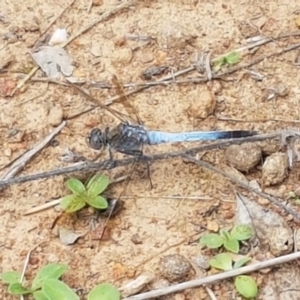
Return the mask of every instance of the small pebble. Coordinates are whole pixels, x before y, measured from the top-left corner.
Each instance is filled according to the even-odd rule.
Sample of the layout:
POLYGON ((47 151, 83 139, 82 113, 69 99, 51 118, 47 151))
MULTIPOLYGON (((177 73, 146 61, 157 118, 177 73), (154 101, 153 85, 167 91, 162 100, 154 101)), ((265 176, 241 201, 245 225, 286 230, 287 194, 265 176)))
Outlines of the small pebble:
POLYGON ((63 119, 63 111, 60 105, 54 105, 50 110, 48 117, 48 123, 52 126, 54 127, 60 125, 63 119))
POLYGON ((267 158, 263 165, 262 170, 262 181, 264 186, 268 186, 275 185, 280 183, 287 177, 288 173, 288 158, 286 154, 284 153, 275 153, 267 157, 267 158))
POLYGON ((200 254, 198 255, 197 256, 193 258, 193 260, 197 266, 201 268, 202 269, 206 270, 210 269, 209 258, 203 255, 200 254))
POLYGON ((137 245, 138 244, 142 244, 143 243, 141 238, 138 234, 134 234, 131 238, 131 242, 137 245))
POLYGON ((214 112, 216 104, 216 101, 214 96, 213 93, 208 90, 201 92, 198 98, 194 100, 194 102, 188 109, 188 114, 193 117, 197 119, 204 119, 206 118, 214 112))
POLYGON ((179 254, 172 254, 174 255, 169 255, 165 256, 161 259, 160 264, 161 275, 169 281, 172 282, 180 282, 184 281, 189 274, 191 269, 191 266, 188 260, 183 256, 179 254))
POLYGON ((262 154, 261 152, 261 148, 256 144, 252 143, 244 143, 246 144, 238 145, 232 145, 227 148, 225 152, 226 159, 229 164, 234 167, 240 171, 247 172, 253 168, 260 162, 262 154))

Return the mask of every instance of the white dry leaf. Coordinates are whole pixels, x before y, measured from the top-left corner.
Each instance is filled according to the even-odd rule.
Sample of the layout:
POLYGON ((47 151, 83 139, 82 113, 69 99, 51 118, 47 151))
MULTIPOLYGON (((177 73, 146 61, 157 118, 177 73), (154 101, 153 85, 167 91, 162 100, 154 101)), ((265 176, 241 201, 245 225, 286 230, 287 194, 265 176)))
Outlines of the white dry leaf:
POLYGON ((84 236, 84 234, 82 233, 76 233, 73 231, 63 227, 60 227, 59 230, 59 237, 61 241, 64 245, 68 245, 73 244, 79 239, 77 238, 84 236))
POLYGON ((71 76, 75 67, 72 64, 72 60, 66 51, 62 48, 58 46, 45 46, 38 48, 35 52, 31 53, 34 60, 39 66, 47 76, 49 78, 54 79, 58 79, 62 74, 66 76, 71 76))
POLYGON ((67 38, 67 32, 65 28, 58 28, 53 34, 49 42, 49 45, 52 46, 61 44, 65 42, 66 42, 67 38))
POLYGON ((264 207, 258 204, 246 197, 236 192, 236 199, 237 201, 235 219, 235 225, 245 224, 246 225, 251 225, 255 232, 256 236, 259 240, 260 244, 260 249, 263 253, 265 250, 270 251, 273 255, 277 257, 291 252, 293 247, 293 233, 291 229, 283 218, 278 214, 272 210, 268 210, 264 207))
POLYGON ((119 289, 122 293, 122 296, 125 297, 136 294, 142 290, 145 286, 145 285, 150 283, 151 282, 155 279, 155 274, 154 274, 150 272, 145 272, 137 277, 137 278, 129 282, 123 286, 119 289))

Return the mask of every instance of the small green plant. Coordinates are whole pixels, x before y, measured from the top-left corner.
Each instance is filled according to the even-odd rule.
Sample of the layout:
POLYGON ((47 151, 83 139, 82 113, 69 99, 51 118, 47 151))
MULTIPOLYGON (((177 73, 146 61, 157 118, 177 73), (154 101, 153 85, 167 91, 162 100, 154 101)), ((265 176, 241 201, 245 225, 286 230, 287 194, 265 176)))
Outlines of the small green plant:
POLYGON ((242 241, 247 240, 253 236, 253 230, 251 226, 245 225, 238 225, 233 227, 233 229, 229 232, 226 230, 222 230, 221 229, 220 234, 215 234, 213 233, 205 235, 200 239, 200 244, 209 248, 214 249, 222 247, 222 246, 229 251, 233 252, 234 253, 238 253, 239 251, 240 246, 239 242, 242 241))
MULTIPOLYGON (((27 295, 31 294, 35 300, 56 300, 60 299, 79 300, 79 298, 71 288, 62 281, 58 279, 64 274, 67 269, 67 265, 52 263, 54 264, 49 264, 40 269, 33 281, 30 287, 26 287, 20 282, 21 278, 21 272, 11 271, 5 272, 1 274, 1 278, 4 283, 8 285, 8 292, 13 295, 27 295)), ((110 284, 103 283, 92 289, 88 296, 88 300, 95 300, 99 299, 104 300, 120 300, 121 298, 120 293, 117 288, 110 284)))
POLYGON ((100 194, 106 189, 109 184, 109 177, 102 175, 94 175, 85 186, 80 180, 74 178, 70 178, 66 183, 67 188, 73 193, 66 196, 61 199, 60 205, 66 212, 70 213, 75 212, 81 209, 88 204, 89 205, 97 209, 106 209, 108 206, 107 200, 100 194))
MULTIPOLYGON (((229 253, 220 253, 212 258, 209 262, 210 266, 219 269, 226 271, 239 268, 241 267, 251 260, 250 258, 245 256, 233 263, 233 261, 229 253)), ((252 298, 256 297, 258 292, 258 288, 256 283, 252 277, 244 275, 240 275, 235 278, 234 283, 235 286, 238 291, 243 297, 248 298, 252 298)))
MULTIPOLYGON (((229 232, 226 230, 221 230, 219 234, 208 234, 203 236, 200 240, 200 244, 207 247, 211 249, 216 249, 222 247, 222 246, 229 251, 235 253, 239 253, 239 242, 250 239, 254 234, 252 227, 247 225, 237 225, 229 232)), ((233 262, 231 254, 227 253, 220 253, 210 259, 209 263, 211 267, 212 267, 226 271, 239 268, 241 267, 251 260, 250 258, 245 256, 234 262, 233 262)), ((258 288, 256 283, 253 278, 249 276, 242 275, 236 277, 234 283, 235 287, 242 296, 246 298, 255 298, 258 292, 258 288)))
POLYGON ((231 52, 228 55, 224 56, 216 61, 214 65, 214 69, 215 71, 219 71, 223 66, 228 65, 232 65, 236 64, 241 61, 242 57, 240 53, 235 51, 231 52))

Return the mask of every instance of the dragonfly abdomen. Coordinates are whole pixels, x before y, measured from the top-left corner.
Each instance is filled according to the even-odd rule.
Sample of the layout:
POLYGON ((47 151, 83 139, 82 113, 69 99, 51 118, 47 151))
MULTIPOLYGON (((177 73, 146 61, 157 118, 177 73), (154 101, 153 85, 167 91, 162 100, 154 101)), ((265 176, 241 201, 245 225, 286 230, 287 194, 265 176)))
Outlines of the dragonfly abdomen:
POLYGON ((232 130, 234 131, 206 131, 208 132, 202 131, 187 132, 177 133, 172 133, 156 131, 148 131, 147 133, 149 144, 173 143, 176 142, 192 142, 206 140, 230 139, 237 138, 241 138, 255 135, 258 133, 254 131, 232 130))

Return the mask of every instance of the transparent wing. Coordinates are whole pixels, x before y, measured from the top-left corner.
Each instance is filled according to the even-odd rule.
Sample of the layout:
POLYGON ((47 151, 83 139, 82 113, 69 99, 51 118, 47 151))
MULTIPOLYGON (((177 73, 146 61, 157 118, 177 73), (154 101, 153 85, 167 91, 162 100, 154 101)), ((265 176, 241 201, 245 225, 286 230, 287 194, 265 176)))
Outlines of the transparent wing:
POLYGON ((133 106, 128 98, 125 93, 123 87, 115 74, 114 76, 113 74, 112 81, 117 91, 119 98, 119 102, 121 102, 125 109, 127 113, 133 121, 133 123, 138 124, 142 124, 142 122, 138 115, 137 109, 133 106))
POLYGON ((113 115, 119 119, 123 122, 127 123, 130 119, 130 117, 125 114, 122 113, 107 106, 102 104, 99 100, 90 95, 90 94, 80 87, 74 84, 70 81, 67 79, 66 79, 71 86, 73 87, 88 99, 97 106, 107 110, 108 111, 113 115))

